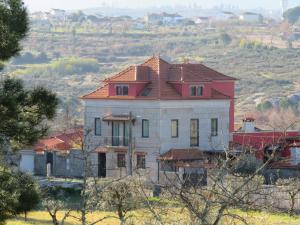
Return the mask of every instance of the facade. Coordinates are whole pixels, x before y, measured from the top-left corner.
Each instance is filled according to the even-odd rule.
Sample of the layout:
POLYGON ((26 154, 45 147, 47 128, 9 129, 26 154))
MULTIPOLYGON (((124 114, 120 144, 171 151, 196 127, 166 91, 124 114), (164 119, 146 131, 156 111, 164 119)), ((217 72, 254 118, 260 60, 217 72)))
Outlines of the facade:
POLYGON ((171 64, 158 57, 152 57, 143 64, 136 66, 131 66, 118 74, 103 81, 103 86, 93 92, 82 97, 85 103, 85 121, 84 130, 89 133, 85 136, 91 152, 92 165, 97 165, 93 171, 101 177, 118 177, 129 173, 131 158, 134 172, 146 174, 150 180, 157 181, 164 160, 174 169, 179 160, 183 162, 204 159, 203 153, 219 154, 228 146, 230 139, 230 134, 234 126, 234 87, 235 79, 224 75, 201 64, 171 64))
POLYGON ((171 14, 163 12, 163 13, 158 14, 158 13, 147 14, 145 17, 145 22, 149 24, 158 25, 176 25, 181 22, 183 21, 183 17, 181 15, 177 14, 171 14))
POLYGON ((271 163, 270 166, 272 168, 285 169, 300 169, 300 131, 287 131, 265 130, 260 129, 255 126, 255 118, 248 117, 243 119, 243 123, 242 127, 233 133, 233 146, 237 149, 242 148, 246 149, 246 148, 254 150, 257 160, 265 160, 266 155, 271 151, 277 150, 277 160, 271 163))

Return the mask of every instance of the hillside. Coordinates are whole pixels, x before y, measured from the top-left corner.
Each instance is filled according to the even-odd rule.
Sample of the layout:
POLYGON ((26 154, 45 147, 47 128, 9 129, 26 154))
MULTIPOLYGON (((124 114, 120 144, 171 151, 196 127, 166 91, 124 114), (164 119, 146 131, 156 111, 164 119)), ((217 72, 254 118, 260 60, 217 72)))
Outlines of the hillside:
MULTIPOLYGON (((42 30, 39 26, 33 24, 31 33, 23 44, 24 48, 23 53, 19 58, 12 60, 5 70, 13 76, 22 77, 28 86, 39 85, 44 85, 57 92, 65 104, 71 104, 76 113, 72 116, 81 118, 82 107, 79 97, 85 93, 96 88, 104 77, 117 72, 128 65, 140 63, 153 54, 159 54, 169 62, 181 62, 188 59, 189 62, 200 62, 225 74, 238 78, 236 89, 236 110, 237 116, 241 116, 256 109, 257 104, 266 100, 274 102, 278 99, 300 92, 300 49, 296 49, 269 47, 261 42, 253 42, 240 38, 252 32, 256 32, 256 28, 231 24, 232 29, 227 29, 223 25, 216 31, 210 32, 199 26, 184 26, 176 27, 154 26, 147 30, 138 30, 124 27, 124 22, 115 22, 111 29, 99 26, 97 30, 81 25, 77 27, 75 31, 69 32, 65 26, 57 27, 49 31, 42 30), (227 43, 223 40, 223 35, 226 30, 232 40, 227 43), (45 61, 35 59, 42 54, 45 61), (32 55, 32 61, 28 60, 28 54, 32 55)), ((269 35, 269 29, 259 28, 260 35, 269 35)), ((62 110, 66 109, 62 105, 62 110)))

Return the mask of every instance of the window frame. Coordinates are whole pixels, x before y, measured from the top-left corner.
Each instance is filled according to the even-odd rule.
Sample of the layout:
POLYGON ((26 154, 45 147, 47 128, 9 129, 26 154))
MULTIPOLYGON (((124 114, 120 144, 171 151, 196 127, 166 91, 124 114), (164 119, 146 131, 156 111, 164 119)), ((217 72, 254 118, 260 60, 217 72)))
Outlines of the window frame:
POLYGON ((199 119, 191 119, 190 122, 190 146, 193 147, 199 147, 199 119), (197 121, 197 122, 196 126, 197 124, 196 130, 197 128, 197 135, 196 137, 192 136, 192 121, 197 121), (194 140, 198 140, 195 142, 197 142, 196 144, 192 143, 193 141, 194 140))
POLYGON ((128 96, 129 94, 129 85, 115 85, 115 90, 116 96, 128 96), (119 92, 118 90, 120 90, 120 94, 119 92), (126 93, 126 94, 123 93, 127 92, 126 93), (125 90, 126 88, 126 92, 125 90))
POLYGON ((171 138, 178 138, 179 136, 179 120, 177 119, 172 119, 171 122, 171 138), (174 121, 176 124, 176 132, 175 130, 176 134, 177 135, 173 135, 173 125, 174 121))
POLYGON ((148 119, 142 119, 142 138, 149 138, 150 134, 150 124, 148 119), (144 130, 145 128, 145 124, 143 123, 147 122, 148 124, 147 136, 144 131, 146 130, 144 130))
POLYGON ((204 87, 203 85, 190 85, 190 96, 193 97, 203 97, 204 87), (199 95, 199 90, 201 90, 200 93, 199 95))
POLYGON ((120 168, 126 168, 126 154, 124 153, 117 153, 117 167, 120 168))
POLYGON ((136 159, 137 159, 136 164, 136 168, 139 169, 146 169, 146 158, 145 154, 137 154, 136 159))
POLYGON ((101 123, 101 118, 100 117, 96 117, 95 119, 94 117, 94 135, 97 136, 101 136, 102 134, 101 135, 102 131, 101 133, 102 129, 101 131, 102 124, 101 123), (98 123, 100 127, 99 130, 97 130, 97 120, 98 121, 100 122, 98 123), (100 132, 98 133, 97 131, 98 131, 100 132))
POLYGON ((219 127, 218 122, 219 124, 218 118, 211 118, 211 136, 214 137, 218 136, 218 129, 219 127), (216 122, 214 125, 215 120, 216 122))

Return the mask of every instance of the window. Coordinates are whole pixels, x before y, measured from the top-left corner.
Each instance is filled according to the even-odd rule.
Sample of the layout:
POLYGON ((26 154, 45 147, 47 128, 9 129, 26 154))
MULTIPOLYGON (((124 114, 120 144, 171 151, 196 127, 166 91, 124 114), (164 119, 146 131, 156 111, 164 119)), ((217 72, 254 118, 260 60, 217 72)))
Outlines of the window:
POLYGON ((139 154, 137 156, 137 169, 145 169, 146 167, 145 159, 145 155, 139 154))
POLYGON ((101 119, 99 118, 95 118, 95 136, 101 136, 101 119))
POLYGON ((142 122, 142 137, 145 138, 149 138, 149 120, 143 119, 142 122))
POLYGON ((190 88, 191 92, 191 96, 203 96, 203 86, 191 86, 190 88))
POLYGON ((126 158, 125 153, 118 153, 117 156, 117 164, 118 168, 121 168, 126 167, 126 158))
POLYGON ((129 87, 126 85, 120 85, 116 86, 116 95, 121 96, 128 96, 129 91, 129 87))
POLYGON ((211 121, 211 136, 218 136, 218 119, 216 118, 212 118, 211 121))
POLYGON ((179 124, 178 120, 171 120, 171 137, 174 138, 178 138, 179 134, 178 136, 178 124, 179 124))
POLYGON ((199 146, 199 120, 197 119, 191 119, 190 124, 190 143, 191 147, 194 147, 199 146))

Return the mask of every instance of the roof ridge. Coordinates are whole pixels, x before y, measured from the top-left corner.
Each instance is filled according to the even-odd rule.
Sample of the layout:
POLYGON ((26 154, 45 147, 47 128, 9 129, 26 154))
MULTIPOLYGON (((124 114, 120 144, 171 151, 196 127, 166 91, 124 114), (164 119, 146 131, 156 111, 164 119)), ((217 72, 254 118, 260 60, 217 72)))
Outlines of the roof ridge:
POLYGON ((135 66, 130 66, 128 67, 117 74, 105 79, 104 82, 111 81, 109 80, 114 79, 118 77, 119 77, 125 73, 133 69, 135 66))

